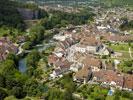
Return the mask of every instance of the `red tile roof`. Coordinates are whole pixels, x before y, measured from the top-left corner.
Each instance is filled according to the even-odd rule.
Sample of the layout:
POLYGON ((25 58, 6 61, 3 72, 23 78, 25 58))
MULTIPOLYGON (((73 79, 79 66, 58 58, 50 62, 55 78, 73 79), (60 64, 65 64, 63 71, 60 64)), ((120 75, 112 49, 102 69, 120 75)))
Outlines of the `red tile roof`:
POLYGON ((88 75, 92 73, 92 71, 86 67, 84 67, 84 68, 78 71, 75 75, 76 78, 79 79, 83 79, 88 77, 88 75))
POLYGON ((72 63, 70 63, 67 59, 63 58, 65 59, 58 60, 55 64, 56 67, 60 67, 61 69, 66 68, 70 68, 70 67, 72 63))
POLYGON ((110 83, 114 81, 116 84, 117 85, 123 87, 123 83, 124 81, 123 76, 119 75, 115 72, 112 70, 101 70, 97 72, 94 72, 94 75, 92 76, 97 77, 97 81, 100 82, 106 82, 110 83))
POLYGON ((56 55, 52 54, 53 55, 49 55, 48 59, 48 63, 51 64, 55 64, 57 62, 58 58, 56 55))
POLYGON ((100 42, 98 39, 97 41, 95 37, 85 37, 81 39, 80 43, 85 45, 96 46, 101 43, 100 42))
POLYGON ((109 41, 122 42, 124 42, 133 41, 133 35, 111 35, 113 36, 108 36, 107 39, 109 41))
POLYGON ((133 75, 129 75, 128 74, 124 75, 124 88, 133 89, 133 75))
POLYGON ((98 59, 90 57, 86 57, 83 62, 84 65, 87 66, 94 66, 100 68, 102 67, 102 63, 100 59, 98 59))
POLYGON ((9 38, 3 37, 1 38, 0 39, 0 60, 5 60, 7 56, 7 54, 11 52, 12 53, 17 53, 18 51, 17 45, 16 47, 12 42, 12 41, 9 40, 9 38))

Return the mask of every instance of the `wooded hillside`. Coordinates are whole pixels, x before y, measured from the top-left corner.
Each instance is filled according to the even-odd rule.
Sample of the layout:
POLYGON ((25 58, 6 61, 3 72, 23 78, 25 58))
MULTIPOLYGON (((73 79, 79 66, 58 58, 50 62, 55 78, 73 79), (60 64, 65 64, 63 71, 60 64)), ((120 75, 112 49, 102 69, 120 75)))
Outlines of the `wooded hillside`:
POLYGON ((24 23, 21 17, 21 16, 17 10, 15 3, 11 1, 7 0, 6 1, 5 3, 5 0, 0 0, 0 27, 4 25, 5 26, 17 28, 23 30, 24 28, 24 23))

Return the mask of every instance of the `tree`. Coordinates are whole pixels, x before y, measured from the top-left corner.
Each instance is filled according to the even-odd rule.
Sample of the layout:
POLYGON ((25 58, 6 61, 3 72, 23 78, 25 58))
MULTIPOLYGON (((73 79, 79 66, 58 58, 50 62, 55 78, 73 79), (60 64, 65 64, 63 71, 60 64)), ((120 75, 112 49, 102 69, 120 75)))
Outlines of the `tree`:
POLYGON ((41 25, 45 27, 45 29, 50 29, 64 27, 69 24, 78 25, 84 24, 89 22, 87 21, 90 20, 92 21, 93 19, 94 14, 91 12, 90 13, 91 9, 84 9, 83 11, 82 9, 80 13, 76 13, 72 14, 74 13, 69 13, 58 11, 52 11, 50 12, 51 14, 49 18, 46 18, 42 20, 41 19, 41 23, 40 21, 41 25))
POLYGON ((121 19, 123 22, 120 26, 119 28, 124 31, 124 30, 128 30, 133 29, 133 20, 129 21, 128 20, 127 18, 121 18, 121 19))
POLYGON ((10 27, 17 28, 21 30, 24 30, 25 29, 24 25, 25 27, 23 20, 21 16, 18 12, 17 10, 17 6, 15 4, 17 3, 9 0, 6 0, 6 3, 4 0, 0 0, 0 26, 4 26, 3 25, 10 27))
POLYGON ((36 43, 37 38, 36 34, 31 34, 29 38, 29 40, 32 44, 33 45, 37 44, 36 43))
POLYGON ((14 86, 11 91, 14 96, 19 99, 21 99, 25 97, 26 96, 26 92, 24 92, 23 87, 19 86, 18 88, 18 86, 14 86))
POLYGON ((38 51, 35 50, 31 52, 27 55, 26 61, 27 59, 27 64, 28 66, 32 66, 32 67, 36 68, 36 66, 40 58, 40 55, 38 51))
POLYGON ((37 24, 37 25, 34 26, 30 28, 31 38, 30 36, 31 42, 36 43, 40 42, 43 38, 44 40, 44 36, 45 28, 42 26, 37 24))
POLYGON ((124 61, 124 66, 131 67, 133 66, 133 61, 131 60, 127 60, 129 61, 124 61))
POLYGON ((15 54, 11 53, 9 53, 7 57, 7 59, 14 61, 17 66, 18 64, 18 58, 15 54))
POLYGON ((0 76, 0 87, 3 87, 4 89, 5 85, 5 78, 1 73, 0 76))
MULTIPOLYGON (((14 59, 16 58, 12 55, 10 55, 8 59, 2 62, 0 66, 1 67, 0 72, 0 86, 4 88, 4 90, 8 90, 8 94, 13 95, 18 98, 22 98, 26 96, 26 94, 23 90, 23 84, 24 86, 26 79, 27 81, 27 77, 19 72, 16 68, 15 62, 12 60, 10 59, 14 59)), ((0 99, 0 100, 4 100, 2 99, 0 99)))
POLYGON ((15 70, 16 71, 15 67, 16 68, 15 62, 12 60, 6 60, 0 65, 1 69, 1 74, 5 76, 7 75, 14 74, 15 70))
POLYGON ((30 77, 32 77, 35 69, 31 66, 28 66, 27 70, 26 71, 27 75, 30 77))
POLYGON ((64 96, 63 92, 62 92, 58 89, 57 88, 53 88, 49 90, 48 93, 48 94, 46 98, 48 100, 53 100, 54 97, 54 100, 64 100, 64 96))
POLYGON ((13 75, 8 76, 10 75, 6 76, 5 84, 7 89, 11 89, 15 86, 21 86, 22 85, 18 80, 17 81, 13 75))
POLYGON ((28 80, 27 80, 24 86, 24 90, 25 90, 28 96, 36 96, 42 94, 43 91, 44 93, 44 89, 43 89, 39 86, 42 86, 42 84, 40 84, 34 79, 30 79, 28 80))
POLYGON ((48 17, 49 16, 47 12, 43 10, 39 9, 38 12, 38 18, 40 19, 46 17, 48 17))
POLYGON ((7 93, 4 89, 0 88, 0 89, 0 100, 4 100, 5 97, 9 95, 7 93))
POLYGON ((120 90, 116 90, 114 96, 115 94, 114 99, 115 100, 120 100, 121 92, 120 90))
POLYGON ((73 100, 72 93, 70 90, 66 90, 64 94, 64 98, 63 96, 64 100, 73 100))
POLYGON ((129 98, 130 98, 130 93, 126 91, 122 91, 122 97, 129 98))
POLYGON ((28 50, 31 49, 32 44, 33 43, 29 41, 25 43, 22 47, 24 50, 28 50))
POLYGON ((41 69, 36 69, 33 73, 34 77, 38 79, 42 77, 41 76, 43 73, 41 69))

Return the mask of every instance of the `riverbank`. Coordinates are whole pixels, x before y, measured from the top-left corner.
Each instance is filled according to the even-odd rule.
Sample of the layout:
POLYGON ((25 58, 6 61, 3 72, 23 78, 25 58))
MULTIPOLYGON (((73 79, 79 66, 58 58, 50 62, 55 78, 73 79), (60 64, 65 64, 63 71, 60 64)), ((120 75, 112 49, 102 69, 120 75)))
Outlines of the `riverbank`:
POLYGON ((19 60, 18 65, 18 69, 21 73, 25 73, 27 69, 26 59, 26 55, 31 52, 31 51, 35 49, 36 50, 39 52, 41 52, 52 46, 54 46, 55 42, 52 40, 47 41, 47 44, 45 40, 43 40, 41 44, 36 44, 33 48, 33 49, 27 51, 30 51, 26 53, 25 51, 21 52, 22 56, 21 54, 21 58, 19 60), (25 54, 22 54, 23 52, 25 54))

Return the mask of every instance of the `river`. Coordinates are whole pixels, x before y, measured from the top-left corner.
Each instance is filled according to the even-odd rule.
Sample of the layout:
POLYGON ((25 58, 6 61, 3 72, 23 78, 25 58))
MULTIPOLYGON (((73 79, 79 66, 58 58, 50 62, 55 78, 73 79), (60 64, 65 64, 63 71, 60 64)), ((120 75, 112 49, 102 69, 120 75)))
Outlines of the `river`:
POLYGON ((19 60, 19 67, 18 67, 20 72, 23 73, 25 73, 27 69, 26 62, 26 60, 27 59, 23 58, 19 60))
MULTIPOLYGON (((44 50, 45 50, 51 46, 55 45, 54 44, 54 41, 50 41, 47 43, 43 41, 42 44, 36 44, 38 45, 34 46, 34 49, 39 50, 37 51, 42 52, 44 50)), ((25 73, 27 69, 26 62, 26 58, 24 58, 26 57, 22 58, 19 60, 19 64, 18 68, 21 73, 25 73)))

